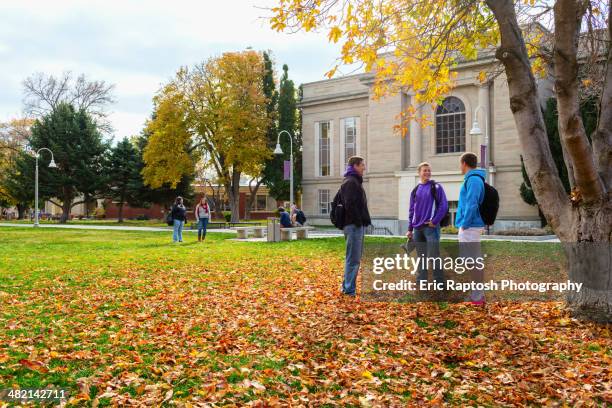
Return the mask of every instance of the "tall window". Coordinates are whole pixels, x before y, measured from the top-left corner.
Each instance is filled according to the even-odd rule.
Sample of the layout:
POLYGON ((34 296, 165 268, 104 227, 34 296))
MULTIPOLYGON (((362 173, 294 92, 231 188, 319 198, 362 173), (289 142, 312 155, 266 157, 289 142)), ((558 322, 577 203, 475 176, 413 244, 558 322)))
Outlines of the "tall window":
POLYGON ((255 209, 261 211, 266 210, 267 204, 267 196, 265 195, 258 195, 256 196, 255 205, 255 209))
POLYGON ((328 215, 330 211, 330 190, 326 189, 322 189, 324 190, 318 190, 319 192, 319 213, 322 215, 328 215))
POLYGON ((455 97, 448 97, 443 102, 436 110, 435 121, 436 119, 436 153, 448 153, 461 152, 465 151, 466 116, 465 111, 465 107, 462 101, 455 97))
POLYGON ((320 122, 319 125, 319 176, 330 176, 330 158, 330 122, 320 122))
POLYGON ((353 117, 344 119, 344 157, 347 162, 349 158, 357 154, 356 148, 357 136, 357 121, 355 117, 353 117))

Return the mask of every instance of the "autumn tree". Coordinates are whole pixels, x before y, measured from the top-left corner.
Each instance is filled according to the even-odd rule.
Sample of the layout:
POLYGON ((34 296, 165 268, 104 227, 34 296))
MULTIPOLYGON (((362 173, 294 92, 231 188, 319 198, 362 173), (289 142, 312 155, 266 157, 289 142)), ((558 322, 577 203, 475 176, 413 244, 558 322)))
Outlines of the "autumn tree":
MULTIPOLYGON (((277 124, 277 109, 279 93, 276 87, 274 64, 269 53, 264 51, 263 53, 264 73, 262 79, 263 92, 267 99, 266 108, 266 112, 268 116, 268 125, 266 133, 266 138, 270 149, 274 149, 278 129, 277 124)), ((255 176, 249 182, 249 194, 246 204, 246 219, 250 219, 250 213, 256 200, 257 193, 261 185, 265 182, 269 186, 266 174, 277 164, 276 155, 261 163, 261 168, 257 171, 255 176)))
POLYGON ((145 182, 143 172, 146 166, 144 157, 144 153, 148 145, 151 135, 145 129, 142 134, 134 138, 133 142, 137 152, 137 161, 135 165, 136 173, 141 177, 135 177, 130 186, 131 191, 129 205, 136 207, 143 207, 148 208, 154 204, 159 204, 168 210, 177 196, 182 196, 188 204, 193 197, 193 190, 192 183, 195 176, 191 173, 187 173, 181 176, 180 181, 173 186, 169 183, 165 183, 156 188, 153 188, 145 182))
MULTIPOLYGON (((556 107, 556 98, 550 98, 546 102, 543 112, 543 116, 552 156, 556 166, 559 172, 559 176, 567 193, 571 191, 570 184, 564 160, 562 148, 558 130, 558 115, 556 107)), ((587 134, 590 135, 594 131, 597 121, 597 100, 591 97, 587 97, 581 103, 580 110, 587 134)), ((530 205, 538 206, 538 210, 542 221, 542 226, 545 226, 547 222, 540 208, 532 188, 521 155, 521 171, 523 178, 523 182, 520 187, 520 195, 524 202, 530 205)))
POLYGON ((1 206, 14 206, 17 208, 20 220, 24 215, 26 210, 31 205, 32 197, 31 191, 27 191, 24 186, 17 185, 13 179, 16 172, 15 166, 16 160, 24 151, 27 147, 30 130, 33 121, 29 119, 14 119, 7 122, 0 123, 0 198, 1 206))
MULTIPOLYGON (((391 0, 378 2, 366 0, 279 0, 271 18, 272 27, 280 31, 327 29, 330 42, 342 42, 339 64, 363 63, 365 69, 375 74, 373 93, 375 98, 407 90, 415 92, 415 103, 439 103, 455 84, 456 73, 451 69, 459 60, 475 60, 480 50, 493 50, 500 69, 507 79, 510 108, 513 114, 528 176, 535 195, 549 224, 564 244, 568 261, 570 279, 585 283, 582 291, 569 295, 568 304, 576 315, 602 321, 612 321, 612 268, 610 264, 610 240, 612 236, 612 206, 610 198, 612 186, 612 63, 610 2, 577 0, 535 1, 486 0, 420 1, 391 0), (536 75, 545 74, 549 69, 553 77, 559 122, 559 133, 572 190, 570 194, 565 191, 551 153, 538 96, 536 75), (594 87, 599 104, 597 125, 589 141, 579 109, 583 88, 594 87), (545 24, 547 19, 552 23, 552 34, 546 30, 528 30, 540 23, 545 24), (596 251, 592 243, 602 244, 596 251)), ((407 120, 416 119, 413 105, 404 114, 407 120)))
POLYGON ((145 182, 154 188, 169 183, 174 186, 184 174, 193 174, 196 161, 206 156, 228 194, 233 222, 239 221, 239 197, 240 179, 243 174, 254 175, 260 170, 261 163, 271 154, 266 143, 266 133, 270 119, 266 110, 267 98, 263 91, 264 64, 262 54, 249 50, 242 52, 226 53, 189 68, 181 68, 173 79, 154 98, 155 116, 146 126, 151 135, 144 156, 146 165, 143 171, 145 182))

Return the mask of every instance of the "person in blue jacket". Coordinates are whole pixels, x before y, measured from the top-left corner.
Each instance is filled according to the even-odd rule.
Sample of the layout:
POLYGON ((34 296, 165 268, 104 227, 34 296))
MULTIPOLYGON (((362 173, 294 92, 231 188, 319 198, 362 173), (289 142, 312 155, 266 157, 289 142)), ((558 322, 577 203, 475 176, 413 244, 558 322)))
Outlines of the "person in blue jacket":
POLYGON ((280 222, 281 228, 289 228, 293 227, 293 225, 291 221, 289 213, 282 207, 279 207, 278 209, 280 216, 280 222))
MULTIPOLYGON (((460 189, 459 198, 455 222, 455 226, 459 228, 458 239, 460 244, 461 256, 466 257, 481 257, 480 240, 485 224, 480 214, 479 207, 484 199, 484 180, 486 180, 486 170, 477 168, 478 162, 477 156, 473 153, 463 153, 460 159, 460 168, 463 175, 464 173, 464 181, 460 189)), ((470 300, 472 304, 479 305, 484 305, 485 301, 484 291, 480 290, 473 290, 470 295, 470 300)), ((482 269, 473 269, 472 277, 474 282, 483 282, 484 272, 482 269)))

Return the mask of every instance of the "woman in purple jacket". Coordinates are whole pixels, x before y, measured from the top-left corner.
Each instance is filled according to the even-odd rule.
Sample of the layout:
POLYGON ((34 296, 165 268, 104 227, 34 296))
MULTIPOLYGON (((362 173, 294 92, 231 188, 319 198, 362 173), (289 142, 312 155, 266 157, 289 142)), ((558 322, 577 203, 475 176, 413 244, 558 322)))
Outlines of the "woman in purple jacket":
MULTIPOLYGON (((440 223, 448 211, 448 202, 443 187, 431 179, 431 167, 429 163, 423 162, 416 168, 420 178, 420 182, 411 194, 409 216, 409 228, 407 234, 408 239, 413 238, 420 256, 425 255, 425 259, 429 257, 439 257, 440 223)), ((433 277, 436 282, 444 284, 445 280, 443 271, 439 262, 434 262, 433 277)), ((429 272, 422 261, 417 276, 417 285, 421 281, 427 281, 429 272)))

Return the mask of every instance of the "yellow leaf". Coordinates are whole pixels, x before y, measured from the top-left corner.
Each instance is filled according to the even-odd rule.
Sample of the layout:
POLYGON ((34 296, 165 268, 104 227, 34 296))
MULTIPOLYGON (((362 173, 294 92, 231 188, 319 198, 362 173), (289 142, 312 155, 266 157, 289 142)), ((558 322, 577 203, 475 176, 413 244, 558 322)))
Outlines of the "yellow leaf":
POLYGON ((372 373, 366 370, 362 372, 362 377, 368 379, 372 379, 373 377, 372 373))
POLYGON ((342 30, 337 26, 333 26, 335 27, 332 27, 328 35, 328 39, 334 43, 337 43, 342 34, 342 30))

